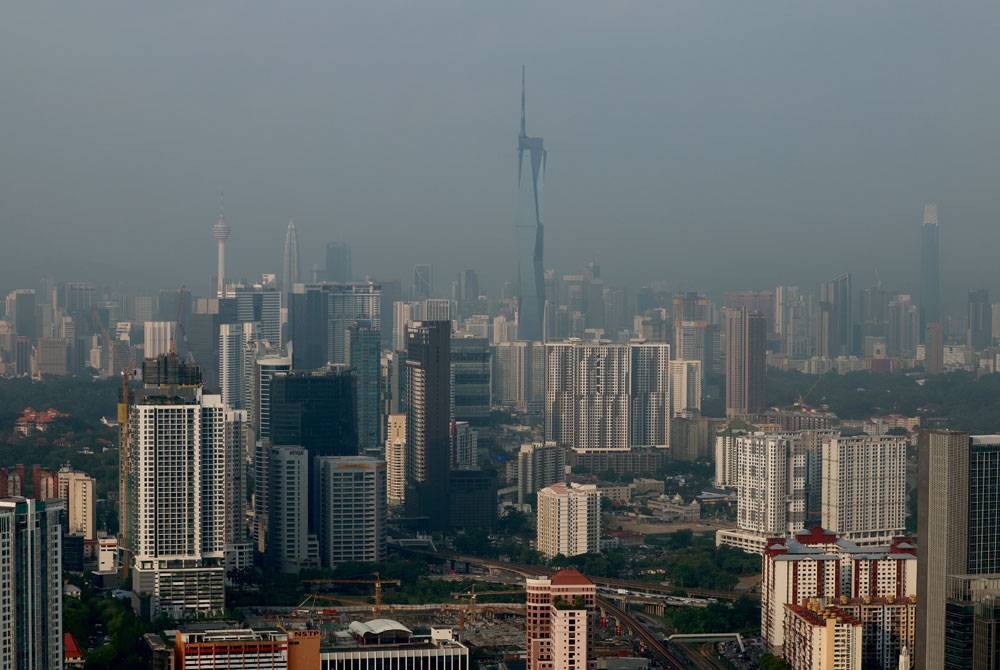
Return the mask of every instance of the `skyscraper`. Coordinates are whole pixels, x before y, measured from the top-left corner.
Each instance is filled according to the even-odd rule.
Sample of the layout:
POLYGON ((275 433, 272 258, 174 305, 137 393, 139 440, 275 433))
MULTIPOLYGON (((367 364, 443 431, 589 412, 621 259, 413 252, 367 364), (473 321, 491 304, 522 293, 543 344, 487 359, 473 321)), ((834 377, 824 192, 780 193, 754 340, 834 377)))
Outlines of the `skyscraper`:
POLYGON ((1000 626, 1000 554, 997 544, 1000 533, 1000 437, 994 435, 974 436, 958 431, 931 430, 921 432, 918 447, 918 587, 916 665, 917 669, 947 668, 995 668, 999 659, 996 641, 1000 626))
POLYGON ((349 244, 342 242, 332 242, 327 244, 326 249, 326 280, 330 282, 347 283, 352 281, 352 257, 351 248, 349 244))
POLYGON ((709 318, 709 302, 707 297, 693 292, 689 292, 685 294, 675 296, 672 301, 672 316, 674 329, 673 340, 673 350, 674 358, 685 360, 699 360, 706 364, 706 330, 709 318))
POLYGON ((967 345, 975 351, 980 351, 992 344, 993 335, 992 330, 992 307, 990 302, 988 289, 978 289, 968 293, 968 318, 967 345))
POLYGON ((412 296, 413 300, 425 300, 429 298, 433 295, 433 279, 431 266, 427 264, 419 264, 414 266, 413 273, 413 277, 412 296))
POLYGON ((406 380, 405 401, 407 418, 406 433, 407 454, 406 458, 407 474, 406 504, 408 516, 426 519, 425 526, 434 529, 447 527, 449 515, 448 486, 450 466, 450 412, 451 390, 450 349, 450 321, 414 321, 407 328, 406 380))
POLYGON ((305 372, 275 373, 270 383, 270 428, 272 443, 276 445, 298 445, 308 450, 311 458, 326 456, 353 456, 358 454, 358 442, 356 416, 356 378, 345 368, 337 367, 305 372))
POLYGON ((269 567, 287 573, 295 573, 311 564, 308 554, 309 462, 309 452, 299 446, 283 445, 270 447, 268 457, 268 469, 262 487, 268 489, 268 522, 266 530, 266 542, 265 561, 269 567))
POLYGON ((128 549, 132 556, 132 589, 138 596, 141 615, 152 618, 162 614, 178 618, 218 612, 223 609, 224 560, 227 524, 227 458, 231 455, 227 444, 226 409, 219 395, 203 394, 199 367, 181 362, 174 353, 143 362, 144 396, 128 407, 128 460, 122 463, 127 469, 128 549))
POLYGON ((63 667, 62 596, 63 563, 60 549, 62 533, 61 518, 64 503, 60 500, 42 501, 20 497, 0 498, 0 581, 4 595, 0 602, 0 663, 7 669, 44 670, 63 667))
POLYGON ((567 557, 600 552, 601 495, 596 485, 557 482, 537 491, 537 527, 536 548, 549 559, 562 554, 567 557))
POLYGON ((852 284, 851 275, 846 273, 820 284, 819 291, 820 308, 818 333, 817 354, 825 358, 835 358, 853 353, 853 329, 852 284))
POLYGON ((219 382, 223 403, 228 407, 235 409, 249 409, 252 405, 254 375, 256 371, 256 357, 259 335, 256 323, 219 324, 219 382))
POLYGON ((762 411, 765 405, 766 349, 766 321, 761 313, 740 309, 725 309, 726 349, 726 415, 730 417, 756 413, 762 411))
POLYGON ((332 568, 347 562, 378 562, 386 559, 386 516, 387 498, 385 461, 366 457, 326 457, 318 459, 318 498, 319 502, 318 527, 321 566, 332 568))
POLYGON ((224 216, 223 206, 220 198, 220 208, 218 217, 212 229, 214 238, 217 242, 218 250, 217 283, 217 294, 219 298, 224 298, 226 294, 225 275, 225 244, 231 234, 231 228, 227 223, 224 216))
POLYGON ((542 212, 542 191, 547 155, 542 137, 532 137, 527 134, 526 113, 525 71, 522 66, 521 117, 518 144, 517 207, 515 230, 517 241, 517 283, 516 288, 518 300, 518 338, 524 340, 541 340, 544 316, 545 294, 543 253, 544 249, 544 232, 542 212))
POLYGON ((918 297, 921 313, 921 333, 924 333, 927 324, 941 321, 940 241, 939 236, 938 211, 936 204, 927 204, 924 208, 924 212, 921 239, 920 288, 918 297))
POLYGON ((283 252, 283 265, 281 289, 286 294, 291 292, 293 285, 301 280, 300 269, 300 256, 296 229, 293 221, 290 220, 287 228, 283 252))
POLYGON ((363 452, 367 449, 379 449, 382 417, 380 401, 381 397, 381 334, 379 329, 373 327, 370 321, 359 320, 348 327, 347 364, 353 369, 357 382, 357 412, 359 449, 363 452))

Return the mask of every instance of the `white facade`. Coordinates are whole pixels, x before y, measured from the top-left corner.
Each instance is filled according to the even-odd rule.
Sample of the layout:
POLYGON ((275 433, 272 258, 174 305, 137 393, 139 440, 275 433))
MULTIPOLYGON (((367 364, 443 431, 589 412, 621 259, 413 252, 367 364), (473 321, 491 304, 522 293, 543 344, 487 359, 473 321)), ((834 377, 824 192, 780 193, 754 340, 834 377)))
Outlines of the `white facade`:
POLYGON ((852 437, 835 437, 825 440, 822 445, 822 527, 860 545, 884 545, 905 532, 906 498, 906 464, 907 438, 898 436, 872 436, 863 435, 852 437))
POLYGON ((169 353, 171 345, 174 341, 175 332, 175 323, 167 321, 145 321, 143 327, 143 356, 146 358, 155 358, 161 355, 169 353))
POLYGON ((537 496, 537 550, 549 558, 559 555, 570 556, 600 552, 600 493, 595 485, 588 485, 556 483, 540 490, 537 496))
POLYGON ((451 470, 478 470, 478 431, 472 428, 468 422, 458 421, 453 423, 451 470))
MULTIPOLYGON (((737 487, 738 496, 737 513, 737 522, 739 529, 758 533, 765 536, 783 536, 787 533, 801 529, 801 521, 791 508, 797 488, 801 492, 805 487, 804 464, 802 477, 797 477, 794 459, 794 443, 798 438, 795 434, 772 433, 755 433, 736 437, 737 487)), ((804 513, 804 509, 795 511, 804 513)))
POLYGON ((633 446, 669 447, 670 410, 669 344, 639 343, 617 344, 576 340, 546 344, 545 438, 580 451, 626 451, 633 446))
POLYGON ((225 408, 219 395, 203 395, 199 387, 183 389, 189 397, 183 400, 173 397, 149 397, 130 407, 130 505, 131 527, 129 537, 134 555, 133 590, 141 596, 149 596, 152 616, 164 612, 176 617, 221 611, 223 567, 227 522, 227 436, 225 408))
POLYGON ((223 402, 229 407, 235 409, 250 409, 254 394, 254 383, 256 372, 256 358, 259 336, 257 324, 252 322, 219 325, 219 381, 223 402))
POLYGON ((700 415, 701 409, 703 366, 702 361, 696 360, 677 360, 670 361, 671 402, 671 417, 700 415))

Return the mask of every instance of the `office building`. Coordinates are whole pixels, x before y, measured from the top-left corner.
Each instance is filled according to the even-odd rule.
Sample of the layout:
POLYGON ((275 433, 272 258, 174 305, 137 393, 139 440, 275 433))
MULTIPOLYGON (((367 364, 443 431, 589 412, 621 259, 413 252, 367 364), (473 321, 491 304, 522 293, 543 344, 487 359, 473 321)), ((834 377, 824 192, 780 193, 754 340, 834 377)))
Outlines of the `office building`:
POLYGON ((351 457, 324 457, 318 459, 318 498, 319 502, 318 525, 320 560, 323 567, 334 568, 340 564, 352 562, 378 562, 386 559, 386 517, 387 497, 385 460, 355 456, 351 457))
POLYGON ((924 208, 921 237, 920 279, 918 296, 921 315, 920 332, 924 332, 928 324, 941 322, 942 317, 941 300, 940 253, 938 211, 937 204, 927 204, 924 208))
POLYGON ((406 347, 406 332, 409 325, 413 321, 420 320, 422 312, 422 303, 401 301, 397 301, 393 303, 392 351, 405 351, 406 347))
POLYGON ((82 472, 72 470, 65 466, 57 472, 59 497, 63 500, 66 513, 65 533, 70 534, 81 535, 87 540, 94 540, 96 536, 95 512, 96 502, 95 490, 96 482, 94 478, 82 472))
POLYGON ((268 461, 267 496, 268 514, 265 543, 265 561, 271 568, 287 573, 296 573, 307 567, 313 567, 309 554, 308 526, 309 510, 309 452, 301 447, 284 445, 270 447, 268 461))
POLYGON ((301 281, 300 264, 300 257, 297 234, 294 222, 290 220, 287 227, 283 250, 282 276, 281 287, 282 291, 287 294, 291 292, 293 285, 301 281))
POLYGON ((17 289, 8 294, 6 301, 6 313, 12 324, 15 336, 25 338, 31 344, 36 343, 41 333, 38 320, 35 289, 17 289))
POLYGON ((351 324, 347 332, 347 364, 353 371, 356 378, 357 418, 357 432, 360 451, 380 448, 381 425, 383 420, 381 402, 382 393, 381 356, 381 332, 367 321, 359 321, 351 324))
POLYGON ((750 312, 745 309, 726 309, 725 314, 726 358, 726 417, 732 417, 756 413, 763 410, 766 402, 765 393, 766 363, 766 322, 763 315, 758 312, 750 312))
POLYGON ((909 294, 898 294, 889 302, 888 315, 887 352, 889 356, 907 358, 915 358, 916 350, 922 336, 920 328, 920 310, 909 294))
POLYGON ((405 503, 407 474, 406 459, 407 454, 406 437, 406 414, 390 414, 387 418, 387 436, 385 446, 385 454, 387 478, 387 498, 389 506, 394 508, 403 506, 405 503))
POLYGON ((455 529, 492 529, 497 518, 497 477, 492 471, 470 470, 452 471, 449 481, 449 526, 455 529))
POLYGON ((783 539, 771 539, 763 555, 763 572, 761 592, 761 634, 765 643, 780 655, 785 644, 786 605, 800 605, 810 599, 824 597, 837 602, 883 598, 901 602, 917 595, 917 547, 902 538, 887 546, 861 548, 820 528, 783 539))
POLYGON ((386 619, 378 619, 366 622, 353 621, 349 628, 350 636, 341 640, 342 646, 319 649, 319 664, 303 665, 304 668, 320 668, 324 670, 379 670, 386 667, 395 670, 470 670, 469 648, 457 640, 452 629, 430 627, 430 635, 418 636, 397 621, 386 619))
POLYGON ((468 336, 463 333, 457 333, 452 337, 451 346, 452 390, 454 397, 454 418, 464 421, 474 421, 487 419, 490 415, 492 400, 492 358, 490 345, 488 339, 468 336))
POLYGON ((356 379, 348 369, 340 366, 305 372, 274 373, 270 383, 270 431, 272 445, 297 445, 307 449, 312 457, 359 455, 358 444, 356 410, 356 379))
POLYGON ((908 441, 906 437, 861 435, 852 437, 836 436, 824 441, 822 445, 822 527, 860 546, 887 545, 895 538, 904 534, 906 517, 906 455, 908 441))
POLYGON ((223 609, 224 558, 227 522, 227 459, 231 454, 227 444, 226 409, 220 396, 203 393, 198 366, 181 363, 175 355, 146 360, 143 365, 144 393, 128 407, 127 457, 124 462, 127 498, 127 540, 132 560, 132 589, 136 596, 134 604, 143 617, 153 618, 162 614, 178 618, 215 613, 223 609))
POLYGON ((352 263, 351 248, 349 244, 342 242, 331 242, 326 245, 326 279, 328 282, 343 283, 347 283, 351 282, 353 278, 352 271, 352 263))
POLYGON ((981 351, 992 344, 993 340, 992 323, 992 306, 990 302, 988 289, 978 289, 968 293, 967 344, 973 351, 981 351))
POLYGON ((450 299, 442 298, 429 298, 423 300, 421 304, 420 316, 421 320, 432 321, 455 321, 458 315, 455 301, 450 299))
POLYGON ((701 411, 703 368, 702 361, 676 359, 671 361, 669 373, 671 390, 671 417, 695 417, 700 415, 701 411))
POLYGON ((600 492, 595 485, 556 483, 537 491, 537 550, 549 558, 561 555, 568 557, 582 554, 599 552, 601 527, 600 510, 600 492))
POLYGON ((405 368, 406 445, 407 485, 406 495, 407 517, 424 519, 424 525, 432 529, 443 529, 448 524, 448 479, 450 468, 450 404, 451 400, 450 321, 423 322, 418 320, 408 326, 405 368))
POLYGON ((432 269, 430 265, 424 264, 419 264, 414 266, 413 273, 413 281, 411 297, 415 301, 425 300, 433 296, 433 286, 432 269))
POLYGON ((479 306, 480 291, 478 275, 474 269, 466 269, 460 272, 458 282, 458 292, 457 299, 459 303, 459 309, 460 313, 463 317, 477 313, 479 306))
POLYGON ((291 371, 291 357, 283 354, 266 354, 258 356, 255 362, 256 370, 253 393, 253 411, 252 418, 258 439, 269 439, 271 435, 271 383, 275 375, 281 373, 287 373, 291 371))
POLYGON ((996 668, 998 646, 986 642, 997 640, 997 605, 1000 601, 1000 493, 1000 435, 971 436, 958 431, 931 430, 921 432, 918 444, 918 535, 920 539, 916 658, 917 668, 996 668))
POLYGON ((544 236, 542 192, 547 158, 543 138, 528 136, 526 124, 526 102, 524 69, 522 69, 521 114, 520 132, 518 138, 517 205, 515 220, 515 232, 517 240, 517 267, 515 292, 518 299, 518 335, 520 339, 534 341, 543 339, 543 326, 545 301, 544 260, 544 236))
POLYGON ((789 604, 785 606, 784 631, 784 657, 791 670, 862 670, 862 638, 863 626, 860 620, 838 607, 825 607, 816 601, 807 605, 789 604))
POLYGON ((932 322, 927 324, 924 341, 925 341, 925 356, 924 365, 925 371, 929 374, 941 374, 945 371, 944 360, 944 334, 943 325, 939 322, 932 322))
POLYGON ((669 376, 670 347, 666 344, 636 342, 625 344, 572 340, 546 344, 545 438, 580 451, 605 450, 627 450, 633 446, 669 446, 670 393, 669 376))
POLYGON ((541 489, 565 480, 566 453, 564 449, 552 441, 543 443, 538 442, 521 445, 517 457, 517 470, 518 504, 524 505, 534 501, 536 493, 541 489))
POLYGON ((148 321, 143 323, 143 354, 145 358, 156 358, 170 352, 175 343, 175 323, 171 321, 148 321))
POLYGON ((845 273, 819 285, 819 316, 816 352, 821 358, 834 358, 853 354, 853 335, 852 286, 851 275, 845 273))
POLYGON ((595 636, 597 623, 597 602, 596 586, 576 569, 562 569, 551 576, 526 579, 526 630, 527 670, 596 670, 595 636))
POLYGON ((372 282, 346 284, 295 284, 291 290, 289 305, 289 338, 292 342, 293 365, 296 370, 317 369, 329 363, 345 364, 349 354, 347 347, 347 331, 351 324, 362 321, 370 323, 370 327, 377 330, 381 328, 381 286, 372 282))
POLYGON ((282 293, 276 289, 274 275, 264 275, 260 281, 249 286, 241 284, 228 288, 236 303, 236 321, 240 323, 256 323, 258 331, 258 339, 265 344, 264 348, 270 351, 277 351, 282 345, 281 333, 282 325, 282 293))
POLYGON ((63 605, 63 568, 61 550, 63 502, 59 500, 42 501, 20 497, 0 497, 0 580, 4 596, 0 604, 0 663, 9 668, 35 670, 44 670, 63 667, 63 636, 62 627, 63 605))

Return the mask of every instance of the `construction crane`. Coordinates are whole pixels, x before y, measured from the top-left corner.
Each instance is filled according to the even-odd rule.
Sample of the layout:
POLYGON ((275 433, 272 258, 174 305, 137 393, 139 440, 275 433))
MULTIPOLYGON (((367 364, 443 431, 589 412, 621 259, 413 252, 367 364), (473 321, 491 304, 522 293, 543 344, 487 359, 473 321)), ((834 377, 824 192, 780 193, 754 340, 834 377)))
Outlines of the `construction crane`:
POLYGON ((467 612, 471 608, 475 606, 477 597, 482 596, 524 594, 524 588, 515 589, 477 592, 474 584, 468 592, 456 593, 451 594, 454 599, 468 599, 468 602, 459 610, 459 621, 458 628, 460 636, 464 634, 467 612))
POLYGON ((375 602, 373 610, 373 615, 378 616, 382 608, 382 590, 383 584, 401 585, 400 580, 394 579, 382 579, 379 573, 374 573, 374 579, 324 579, 302 580, 307 584, 359 584, 374 585, 374 598, 375 602))

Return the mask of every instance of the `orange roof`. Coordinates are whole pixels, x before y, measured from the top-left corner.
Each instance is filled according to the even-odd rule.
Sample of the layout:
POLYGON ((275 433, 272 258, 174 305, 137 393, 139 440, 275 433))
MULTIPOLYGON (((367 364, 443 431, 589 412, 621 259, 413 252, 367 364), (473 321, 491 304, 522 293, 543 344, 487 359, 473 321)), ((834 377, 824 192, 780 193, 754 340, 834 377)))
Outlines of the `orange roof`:
POLYGON ((552 585, 557 586, 586 585, 593 585, 593 582, 575 568, 567 568, 554 573, 550 579, 552 585))
POLYGON ((66 659, 80 659, 84 657, 75 639, 71 633, 66 632, 64 635, 64 650, 65 648, 64 657, 66 659))

